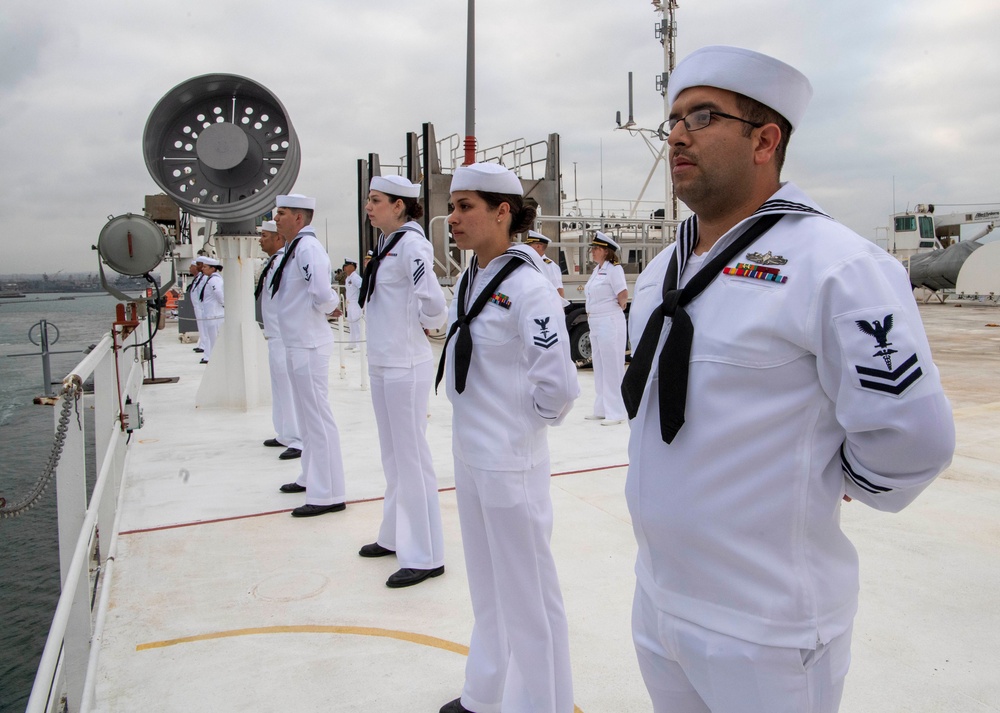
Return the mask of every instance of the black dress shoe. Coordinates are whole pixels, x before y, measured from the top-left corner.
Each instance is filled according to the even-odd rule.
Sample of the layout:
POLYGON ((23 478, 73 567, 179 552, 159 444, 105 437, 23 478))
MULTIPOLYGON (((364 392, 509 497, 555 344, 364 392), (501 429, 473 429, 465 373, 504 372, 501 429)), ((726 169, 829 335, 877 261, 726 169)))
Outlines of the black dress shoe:
POLYGON ((444 565, 433 569, 416 569, 404 568, 399 570, 389 577, 385 585, 392 588, 402 588, 418 584, 426 579, 439 576, 444 573, 444 565))
POLYGON ((300 485, 295 482, 291 482, 283 485, 279 488, 280 492, 285 493, 300 493, 306 491, 306 487, 300 485))
POLYGON ((196 347, 196 348, 193 349, 194 352, 199 353, 203 353, 204 351, 204 349, 196 347))
POLYGON ((467 709, 461 704, 461 699, 457 698, 444 705, 440 710, 439 713, 475 713, 467 709))
POLYGON ((284 444, 279 441, 275 438, 271 438, 264 441, 263 445, 267 447, 285 447, 284 444))
POLYGON ((309 517, 329 513, 342 511, 346 509, 346 503, 338 503, 330 505, 323 505, 307 504, 291 510, 292 517, 309 517))
POLYGON ((209 362, 208 360, 203 358, 204 359, 201 359, 199 363, 202 364, 208 364, 209 362))
POLYGON ((374 558, 386 556, 395 554, 395 551, 383 547, 376 542, 374 543, 364 545, 359 551, 359 555, 363 557, 374 558))
POLYGON ((301 449, 289 447, 278 456, 281 460, 297 459, 301 457, 302 452, 301 449))

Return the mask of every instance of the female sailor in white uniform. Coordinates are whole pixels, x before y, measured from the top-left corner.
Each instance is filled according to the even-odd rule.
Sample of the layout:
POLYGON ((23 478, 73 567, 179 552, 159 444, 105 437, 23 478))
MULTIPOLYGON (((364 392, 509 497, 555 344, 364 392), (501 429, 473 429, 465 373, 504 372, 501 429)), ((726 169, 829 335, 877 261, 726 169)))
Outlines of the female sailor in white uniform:
POLYGON ((433 271, 433 250, 417 220, 424 214, 418 200, 420 188, 401 176, 373 177, 365 209, 371 224, 382 232, 372 261, 365 270, 360 302, 366 309, 368 332, 368 358, 373 404, 377 422, 386 489, 381 526, 376 541, 361 548, 359 554, 365 558, 396 554, 400 569, 385 582, 391 588, 407 587, 444 573, 443 537, 436 476, 426 435, 428 401, 434 374, 433 354, 424 330, 442 328, 447 318, 446 299, 433 271))
POLYGON ((221 274, 222 266, 219 260, 209 257, 203 257, 200 261, 204 264, 202 269, 204 276, 203 280, 197 289, 198 293, 197 298, 201 306, 202 314, 202 326, 204 327, 205 339, 203 346, 204 352, 200 363, 205 364, 209 362, 224 316, 224 292, 223 279, 221 274))
POLYGON ((626 421, 627 414, 621 394, 621 384, 624 377, 627 330, 623 311, 628 299, 627 286, 623 268, 618 264, 617 255, 620 246, 607 235, 597 230, 591 244, 591 258, 597 264, 585 287, 586 307, 589 325, 596 393, 593 412, 589 419, 601 420, 603 425, 615 425, 626 421))
POLYGON ((452 211, 447 220, 460 249, 476 251, 451 303, 449 337, 437 376, 445 375, 448 396, 453 405, 453 444, 456 491, 474 620, 462 697, 445 704, 440 713, 539 713, 571 713, 573 706, 567 623, 551 548, 552 515, 547 427, 562 421, 579 392, 560 301, 531 247, 512 244, 511 237, 530 228, 535 210, 524 206, 521 183, 513 173, 496 164, 475 164, 456 169, 451 186, 452 211))

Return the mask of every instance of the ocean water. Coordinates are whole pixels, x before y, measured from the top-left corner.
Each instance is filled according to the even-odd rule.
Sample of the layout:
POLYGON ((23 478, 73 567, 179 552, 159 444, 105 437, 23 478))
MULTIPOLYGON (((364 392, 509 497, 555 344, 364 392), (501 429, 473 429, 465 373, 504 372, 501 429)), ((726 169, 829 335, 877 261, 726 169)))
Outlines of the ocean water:
MULTIPOLYGON (((78 293, 70 295, 41 294, 15 299, 0 299, 0 494, 11 504, 21 500, 34 486, 48 458, 53 441, 54 407, 32 404, 33 398, 43 393, 41 356, 8 358, 8 355, 39 351, 28 339, 29 329, 42 318, 58 327, 60 337, 50 350, 77 350, 73 353, 51 356, 52 381, 58 381, 82 359, 84 348, 97 343, 112 325, 116 300, 105 294, 78 293), (63 296, 74 299, 59 300, 63 296)), ((23 712, 59 594, 59 571, 55 495, 54 483, 45 491, 37 505, 18 517, 0 520, 0 713, 23 712)), ((88 492, 92 486, 94 475, 92 452, 88 468, 88 492)))

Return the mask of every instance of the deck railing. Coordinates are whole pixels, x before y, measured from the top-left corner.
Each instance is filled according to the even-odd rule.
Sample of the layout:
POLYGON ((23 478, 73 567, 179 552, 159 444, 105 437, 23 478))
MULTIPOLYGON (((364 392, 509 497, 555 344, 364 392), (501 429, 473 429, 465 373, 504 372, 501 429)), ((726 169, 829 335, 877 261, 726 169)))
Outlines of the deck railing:
POLYGON ((135 403, 143 381, 141 336, 145 329, 135 330, 123 345, 119 334, 110 333, 65 377, 63 393, 55 415, 57 437, 63 432, 65 440, 56 472, 61 590, 25 713, 47 713, 51 711, 89 711, 96 683, 96 664, 103 630, 117 542, 119 505, 129 437, 122 416, 123 405, 135 403), (92 375, 94 387, 92 399, 97 477, 88 503, 86 481, 87 460, 85 427, 90 398, 84 396, 83 385, 92 375), (62 399, 73 399, 67 423, 62 406, 62 399))

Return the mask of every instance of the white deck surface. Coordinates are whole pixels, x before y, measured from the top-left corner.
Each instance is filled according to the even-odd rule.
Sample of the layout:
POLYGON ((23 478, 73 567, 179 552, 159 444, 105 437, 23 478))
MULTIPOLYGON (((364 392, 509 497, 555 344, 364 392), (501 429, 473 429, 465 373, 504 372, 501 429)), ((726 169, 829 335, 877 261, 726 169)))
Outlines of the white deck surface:
MULTIPOLYGON (((465 651, 472 623, 453 486, 450 437, 451 406, 444 395, 432 396, 428 431, 440 484, 447 557, 446 575, 406 589, 390 590, 383 583, 396 568, 395 558, 361 559, 356 550, 377 535, 384 486, 370 394, 360 388, 360 356, 348 353, 343 371, 331 366, 331 403, 342 436, 349 501, 347 511, 298 520, 287 513, 305 497, 278 493, 278 486, 296 478, 299 461, 278 461, 279 450, 260 445, 272 434, 269 406, 247 412, 193 407, 203 369, 194 353, 168 328, 157 341, 156 376, 180 376, 178 384, 144 386, 141 397, 146 426, 133 434, 111 601, 99 664, 98 710, 119 713, 193 711, 435 711, 461 692, 465 651)), ((1000 710, 1000 373, 1000 326, 1000 307, 924 305, 921 309, 958 423, 958 448, 953 465, 915 504, 899 515, 881 514, 857 503, 844 505, 844 526, 860 551, 862 572, 861 608, 854 629, 853 661, 841 710, 846 713, 976 713, 1000 710)), ((582 394, 564 425, 550 431, 555 519, 553 545, 568 613, 576 704, 582 713, 623 713, 651 711, 632 648, 629 625, 635 545, 623 496, 628 426, 603 427, 584 418, 593 403, 593 374, 580 371, 582 394)))

